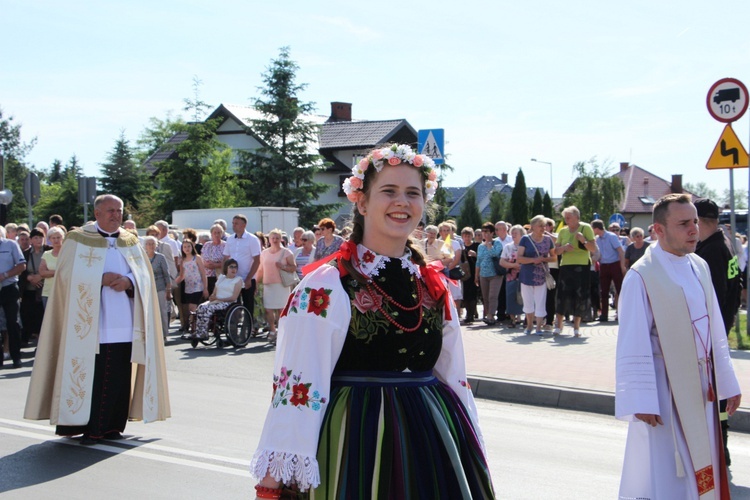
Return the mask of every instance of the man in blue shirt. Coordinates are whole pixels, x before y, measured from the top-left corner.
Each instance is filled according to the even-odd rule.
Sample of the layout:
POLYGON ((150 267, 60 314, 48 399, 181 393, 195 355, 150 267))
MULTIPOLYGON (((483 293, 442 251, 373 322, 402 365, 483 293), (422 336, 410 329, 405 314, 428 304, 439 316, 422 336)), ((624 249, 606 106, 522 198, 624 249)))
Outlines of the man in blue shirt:
MULTIPOLYGON (((9 350, 14 368, 21 368, 21 340, 20 327, 18 323, 19 300, 20 294, 18 286, 18 277, 26 268, 26 262, 18 245, 15 241, 7 239, 4 228, 0 227, 0 287, 0 306, 3 310, 6 318, 7 332, 9 339, 9 350)), ((3 361, 0 357, 0 368, 3 361)))
POLYGON ((600 299, 601 315, 598 321, 603 322, 608 321, 609 294, 611 283, 614 282, 616 292, 616 298, 619 294, 626 269, 624 250, 617 234, 605 230, 603 220, 595 220, 590 224, 596 237, 596 242, 601 255, 600 262, 600 271, 599 275, 600 285, 600 299))

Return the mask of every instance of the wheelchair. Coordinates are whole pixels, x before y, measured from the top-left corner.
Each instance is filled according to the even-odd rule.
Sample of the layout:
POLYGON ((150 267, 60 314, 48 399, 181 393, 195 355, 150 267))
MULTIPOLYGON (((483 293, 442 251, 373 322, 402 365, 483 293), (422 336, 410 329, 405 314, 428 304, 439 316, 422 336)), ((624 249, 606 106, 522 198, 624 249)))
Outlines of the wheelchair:
MULTIPOLYGON (((253 324, 252 317, 248 310, 240 303, 233 303, 228 308, 214 313, 209 320, 208 329, 208 338, 204 339, 196 338, 189 339, 193 348, 197 347, 198 343, 208 346, 214 345, 218 348, 222 348, 228 344, 238 348, 246 346, 253 334, 253 324)), ((192 313, 190 319, 190 330, 195 333, 196 314, 192 313)))

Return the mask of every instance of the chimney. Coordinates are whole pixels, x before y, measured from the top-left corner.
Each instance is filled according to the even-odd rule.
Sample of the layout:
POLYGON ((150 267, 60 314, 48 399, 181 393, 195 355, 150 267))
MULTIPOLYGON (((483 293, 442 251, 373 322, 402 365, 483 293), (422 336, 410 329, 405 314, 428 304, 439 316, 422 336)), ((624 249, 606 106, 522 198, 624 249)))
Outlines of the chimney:
POLYGON ((673 174, 672 177, 671 192, 674 193, 682 193, 683 191, 682 180, 682 175, 680 174, 673 174))
POLYGON ((504 184, 508 184, 508 174, 506 173, 502 173, 501 176, 501 182, 504 184))
POLYGON ((620 162, 620 172, 623 172, 628 170, 629 166, 629 162, 620 162))
POLYGON ((351 103, 337 102, 331 102, 331 114, 328 120, 329 122, 352 121, 352 116, 351 109, 352 105, 351 103))

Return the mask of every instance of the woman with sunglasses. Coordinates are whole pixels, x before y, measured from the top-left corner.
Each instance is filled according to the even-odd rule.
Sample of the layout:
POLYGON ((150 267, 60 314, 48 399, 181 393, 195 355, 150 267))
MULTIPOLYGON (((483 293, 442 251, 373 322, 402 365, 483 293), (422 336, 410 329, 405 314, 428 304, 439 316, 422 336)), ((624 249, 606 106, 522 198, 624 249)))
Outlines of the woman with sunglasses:
POLYGON ((316 250, 315 241, 315 234, 311 231, 307 230, 301 236, 301 245, 295 249, 294 254, 296 265, 296 271, 300 279, 303 277, 302 268, 312 261, 316 250))

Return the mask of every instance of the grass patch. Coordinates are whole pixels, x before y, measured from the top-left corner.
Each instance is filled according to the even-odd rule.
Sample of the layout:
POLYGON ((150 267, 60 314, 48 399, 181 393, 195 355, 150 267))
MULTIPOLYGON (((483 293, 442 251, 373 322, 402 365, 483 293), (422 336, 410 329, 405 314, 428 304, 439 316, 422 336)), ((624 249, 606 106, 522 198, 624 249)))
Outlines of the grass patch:
POLYGON ((728 334, 729 348, 743 350, 750 350, 750 338, 747 333, 747 313, 744 311, 740 311, 738 318, 739 320, 728 334))

